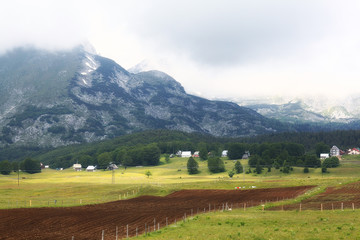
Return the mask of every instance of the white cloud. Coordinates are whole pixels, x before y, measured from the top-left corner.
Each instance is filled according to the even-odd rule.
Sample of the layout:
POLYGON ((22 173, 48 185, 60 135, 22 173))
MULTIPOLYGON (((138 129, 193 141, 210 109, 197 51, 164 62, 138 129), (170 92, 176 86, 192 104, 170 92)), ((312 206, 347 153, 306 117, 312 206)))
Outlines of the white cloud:
POLYGON ((88 39, 103 56, 114 59, 126 69, 145 59, 156 62, 158 66, 183 84, 186 90, 207 97, 267 95, 278 94, 296 95, 309 94, 326 94, 336 86, 340 86, 348 92, 358 92, 360 72, 360 33, 358 29, 360 4, 357 0, 338 1, 328 0, 302 1, 275 0, 277 1, 262 0, 190 1, 141 0, 125 1, 108 0, 104 1, 39 1, 17 1, 6 1, 0 9, 0 52, 15 46, 30 44, 48 49, 69 48, 88 39))

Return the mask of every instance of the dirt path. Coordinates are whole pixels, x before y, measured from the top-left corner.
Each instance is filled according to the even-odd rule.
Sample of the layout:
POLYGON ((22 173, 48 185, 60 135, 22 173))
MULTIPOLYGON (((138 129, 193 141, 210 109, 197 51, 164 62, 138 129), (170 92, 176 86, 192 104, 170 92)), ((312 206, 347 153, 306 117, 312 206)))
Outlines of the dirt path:
POLYGON ((154 229, 154 218, 156 227, 164 227, 166 223, 173 224, 175 219, 180 222, 185 213, 187 217, 204 211, 209 211, 209 204, 211 211, 222 208, 223 204, 227 204, 234 207, 242 207, 245 202, 247 206, 254 206, 266 201, 277 201, 286 198, 292 198, 302 194, 315 186, 302 186, 298 187, 244 190, 184 190, 176 192, 164 197, 147 196, 143 196, 128 200, 124 200, 101 204, 67 208, 34 208, 20 209, 0 210, 0 231, 1 235, 0 239, 70 239, 74 236, 75 240, 86 239, 101 239, 103 229, 105 234, 105 239, 115 239, 116 231, 116 226, 118 226, 119 232, 119 237, 126 237, 126 225, 129 225, 129 235, 132 236, 136 235, 136 227, 139 235, 144 233, 145 224, 152 232, 154 229))

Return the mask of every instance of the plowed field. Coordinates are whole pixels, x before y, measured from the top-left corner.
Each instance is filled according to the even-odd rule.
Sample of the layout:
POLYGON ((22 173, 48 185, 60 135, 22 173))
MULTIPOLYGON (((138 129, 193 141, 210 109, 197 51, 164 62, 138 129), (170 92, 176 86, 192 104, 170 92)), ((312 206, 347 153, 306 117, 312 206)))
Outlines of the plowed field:
POLYGON ((164 227, 167 223, 172 224, 176 221, 181 221, 184 216, 189 217, 198 213, 217 210, 221 209, 225 206, 234 207, 244 207, 245 202, 247 207, 257 205, 267 201, 277 201, 286 198, 292 198, 302 194, 314 186, 301 186, 298 187, 262 189, 242 190, 184 190, 176 192, 164 197, 147 196, 143 196, 128 200, 124 200, 101 204, 67 208, 32 208, 20 209, 0 210, 0 239, 72 239, 73 235, 75 240, 84 239, 101 239, 103 229, 104 231, 104 239, 115 239, 117 225, 119 239, 126 236, 126 226, 128 225, 129 236, 144 233, 146 224, 148 230, 153 231, 155 222, 155 228, 164 227))
MULTIPOLYGON (((321 210, 321 206, 323 210, 342 209, 349 208, 353 208, 360 209, 360 182, 356 182, 354 183, 348 184, 344 186, 335 188, 336 187, 331 187, 327 188, 325 192, 308 199, 301 202, 301 210, 321 210)), ((300 204, 289 204, 291 205, 286 205, 279 207, 272 208, 271 210, 277 210, 281 209, 286 210, 293 210, 300 209, 300 204)))

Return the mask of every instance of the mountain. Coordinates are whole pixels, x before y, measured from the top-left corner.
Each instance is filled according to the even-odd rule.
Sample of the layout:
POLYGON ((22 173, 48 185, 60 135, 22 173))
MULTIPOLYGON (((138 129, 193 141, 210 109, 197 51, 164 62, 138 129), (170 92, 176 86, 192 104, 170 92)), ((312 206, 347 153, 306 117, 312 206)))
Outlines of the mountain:
POLYGON ((52 52, 31 48, 19 48, 8 52, 0 57, 0 145, 29 145, 53 147, 86 142, 92 142, 130 133, 150 129, 165 129, 204 133, 216 136, 238 137, 285 131, 291 129, 288 125, 269 119, 246 107, 241 107, 235 103, 223 101, 212 101, 187 94, 181 84, 165 73, 158 71, 150 71, 130 73, 112 60, 86 51, 81 46, 69 51, 52 52))
POLYGON ((250 99, 231 99, 231 101, 237 102, 240 106, 244 106, 253 109, 264 116, 284 122, 299 123, 341 123, 346 124, 356 122, 360 120, 360 112, 357 107, 360 102, 360 98, 356 96, 347 96, 343 99, 335 99, 318 96, 319 97, 306 97, 290 99, 285 99, 280 97, 274 98, 250 99))

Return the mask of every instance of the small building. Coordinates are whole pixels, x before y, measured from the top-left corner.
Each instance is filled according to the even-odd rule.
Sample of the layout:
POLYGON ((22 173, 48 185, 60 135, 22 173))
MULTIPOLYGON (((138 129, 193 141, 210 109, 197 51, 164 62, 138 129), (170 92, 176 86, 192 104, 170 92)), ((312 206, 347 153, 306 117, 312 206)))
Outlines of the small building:
POLYGON ((192 156, 191 151, 182 151, 181 153, 181 157, 186 158, 187 157, 188 158, 192 156))
POLYGON ((199 157, 199 151, 195 151, 193 155, 191 156, 194 157, 199 157))
POLYGON ((78 164, 73 164, 73 169, 76 171, 81 171, 82 167, 82 165, 77 163, 78 164))
POLYGON ((221 156, 223 157, 227 157, 228 153, 228 150, 223 150, 221 156))
POLYGON ((360 150, 357 148, 352 148, 354 149, 349 149, 348 152, 348 154, 353 155, 359 155, 360 154, 360 150))
POLYGON ((118 169, 118 166, 116 164, 112 163, 110 163, 108 167, 108 170, 113 170, 118 169))
POLYGON ((248 159, 250 156, 250 152, 249 151, 245 151, 245 152, 242 157, 242 159, 248 159))
POLYGON ((340 149, 336 146, 334 145, 330 150, 330 156, 339 156, 340 154, 340 149))
POLYGON ((329 158, 329 153, 321 153, 320 155, 320 159, 325 159, 329 158))
POLYGON ((48 169, 49 167, 49 165, 45 165, 45 169, 48 169))
POLYGON ((95 172, 96 171, 96 167, 91 165, 89 165, 86 169, 87 172, 95 172))

